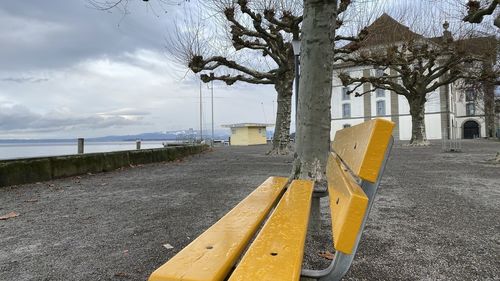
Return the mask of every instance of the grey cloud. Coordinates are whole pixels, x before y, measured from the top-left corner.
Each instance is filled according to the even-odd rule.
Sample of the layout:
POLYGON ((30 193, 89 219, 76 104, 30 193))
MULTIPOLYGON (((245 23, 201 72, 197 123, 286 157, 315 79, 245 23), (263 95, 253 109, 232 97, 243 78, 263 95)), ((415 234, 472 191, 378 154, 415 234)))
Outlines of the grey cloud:
POLYGON ((97 114, 93 115, 74 115, 70 112, 53 111, 46 114, 40 114, 32 111, 26 107, 21 105, 7 106, 9 105, 0 105, 0 131, 9 132, 23 131, 42 132, 78 129, 94 129, 113 128, 120 127, 143 124, 143 118, 139 116, 135 118, 128 118, 121 116, 102 116, 97 114))
POLYGON ((99 115, 104 116, 141 116, 150 115, 150 112, 149 112, 142 110, 131 108, 121 108, 123 109, 119 109, 111 111, 100 113, 99 114, 99 115))
POLYGON ((21 1, 5 1, 0 7, 0 36, 3 40, 0 52, 0 58, 3 70, 22 70, 64 67, 85 59, 103 55, 112 56, 133 51, 139 48, 162 50, 165 44, 164 37, 171 26, 168 15, 157 16, 148 6, 141 1, 129 1, 130 13, 125 16, 119 11, 109 13, 90 8, 86 0, 75 1, 59 0, 44 1, 34 0, 25 0, 21 1), (13 33, 7 26, 15 26, 21 34, 13 39, 13 33))
POLYGON ((0 81, 6 82, 23 83, 38 83, 50 81, 46 78, 28 77, 6 77, 4 78, 0 78, 0 81))

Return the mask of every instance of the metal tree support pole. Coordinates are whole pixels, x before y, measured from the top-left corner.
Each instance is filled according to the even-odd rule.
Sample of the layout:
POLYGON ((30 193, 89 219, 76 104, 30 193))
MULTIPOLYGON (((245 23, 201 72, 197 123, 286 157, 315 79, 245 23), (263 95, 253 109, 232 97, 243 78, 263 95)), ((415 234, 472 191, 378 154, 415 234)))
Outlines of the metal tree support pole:
POLYGON ((77 150, 78 154, 83 154, 84 152, 84 138, 78 138, 78 143, 77 147, 78 146, 77 150))
POLYGON ((202 118, 202 82, 200 79, 200 93, 199 91, 200 97, 200 142, 203 141, 203 135, 202 118))
POLYGON ((340 281, 350 268, 355 255, 367 220, 374 202, 375 196, 383 175, 388 158, 394 142, 392 136, 386 149, 384 158, 377 180, 373 183, 363 180, 361 183, 361 187, 369 199, 368 206, 359 231, 357 236, 355 245, 351 254, 348 255, 337 251, 329 267, 322 270, 315 270, 303 269, 301 273, 301 280, 310 280, 310 279, 322 281, 340 281))
POLYGON ((211 82, 211 110, 212 114, 211 119, 212 125, 211 129, 212 137, 211 146, 214 146, 214 99, 213 101, 214 97, 213 96, 214 92, 213 83, 213 79, 211 82))
POLYGON ((300 67, 300 58, 301 42, 299 39, 298 34, 294 34, 294 38, 291 43, 292 45, 293 51, 295 58, 294 62, 295 66, 295 133, 297 132, 298 126, 298 109, 299 93, 300 67))
POLYGON ((297 133, 298 123, 298 110, 299 90, 299 78, 300 80, 299 71, 299 54, 296 54, 295 57, 295 120, 296 130, 295 130, 297 133))

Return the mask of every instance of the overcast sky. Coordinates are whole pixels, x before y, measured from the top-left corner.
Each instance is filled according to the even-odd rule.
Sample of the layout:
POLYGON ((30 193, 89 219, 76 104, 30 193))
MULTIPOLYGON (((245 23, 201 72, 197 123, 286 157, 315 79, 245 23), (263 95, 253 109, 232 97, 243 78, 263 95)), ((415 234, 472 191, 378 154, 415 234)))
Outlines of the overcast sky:
MULTIPOLYGON (((69 138, 142 133, 193 128, 199 130, 199 82, 193 74, 170 60, 165 50, 167 33, 173 29, 172 17, 180 15, 183 10, 168 6, 168 14, 159 8, 152 9, 141 1, 130 1, 130 14, 124 17, 120 11, 105 12, 90 8, 86 0, 54 0, 48 1, 24 0, 20 1, 3 1, 0 5, 0 138, 69 138)), ((242 122, 273 122, 276 96, 273 88, 268 86, 251 87, 244 84, 238 84, 228 87, 221 83, 214 83, 215 128, 223 124, 242 122)), ((210 91, 206 84, 202 85, 205 127, 210 129, 210 91)))
MULTIPOLYGON (((20 1, 0 1, 0 139, 11 138, 73 138, 190 129, 199 130, 199 79, 191 72, 171 60, 166 49, 166 38, 174 29, 173 19, 182 17, 186 10, 177 6, 164 6, 168 11, 154 5, 158 1, 149 1, 150 5, 138 0, 129 2, 129 14, 125 16, 118 10, 107 12, 91 8, 86 0, 24 0, 20 1)), ((241 82, 230 86, 216 82, 214 88, 215 128, 225 124, 245 122, 257 122, 274 123, 276 94, 272 86, 250 86, 241 82)), ((202 87, 205 129, 211 128, 210 90, 204 83, 202 87)), ((415 5, 409 0, 384 0, 385 7, 392 8, 404 5, 415 5)), ((419 5, 419 9, 425 8, 435 10, 435 5, 419 5)), ((372 19, 383 10, 371 11, 372 19)))

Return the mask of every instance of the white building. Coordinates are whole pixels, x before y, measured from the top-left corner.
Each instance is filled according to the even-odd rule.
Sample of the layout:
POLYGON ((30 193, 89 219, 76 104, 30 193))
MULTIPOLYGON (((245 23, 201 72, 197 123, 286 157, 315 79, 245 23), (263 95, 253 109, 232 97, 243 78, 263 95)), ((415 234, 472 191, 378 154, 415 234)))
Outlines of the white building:
MULTIPOLYGON (((390 91, 380 89, 356 98, 354 94, 346 95, 347 88, 343 86, 337 74, 341 72, 349 73, 351 77, 371 76, 382 75, 372 66, 361 67, 338 64, 335 70, 333 81, 332 104, 332 140, 336 131, 346 127, 352 126, 374 118, 381 118, 393 121, 396 125, 393 135, 396 140, 409 140, 411 136, 412 125, 408 102, 405 97, 390 91)), ((454 84, 443 86, 434 92, 428 94, 425 106, 425 122, 427 139, 458 138, 456 139, 486 137, 484 108, 479 101, 473 99, 473 93, 465 93, 454 84)), ((399 29, 410 33, 409 29, 385 14, 373 23, 377 23, 388 25, 385 29, 395 33, 399 29)), ((437 38, 425 39, 431 41, 437 38)), ((371 87, 369 84, 362 87, 371 87)))

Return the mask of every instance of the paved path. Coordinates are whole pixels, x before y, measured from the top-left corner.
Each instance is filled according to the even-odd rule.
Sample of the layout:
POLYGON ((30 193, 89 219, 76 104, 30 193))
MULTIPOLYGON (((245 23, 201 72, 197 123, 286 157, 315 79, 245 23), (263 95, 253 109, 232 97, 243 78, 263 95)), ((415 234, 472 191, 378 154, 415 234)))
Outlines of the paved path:
MULTIPOLYGON (((102 174, 90 175, 16 187, 0 189, 0 215, 14 211, 21 214, 15 218, 0 222, 0 280, 145 280, 150 272, 167 260, 229 210, 270 175, 288 176, 291 166, 291 157, 268 157, 264 155, 267 147, 226 147, 171 163, 146 165, 102 174), (173 250, 162 246, 167 243, 173 245, 173 250)), ((500 147, 499 142, 479 141, 464 143, 464 153, 441 153, 439 143, 430 148, 409 148, 397 145, 393 151, 379 195, 353 267, 347 276, 346 280, 500 280, 500 166, 486 162, 500 147)), ((317 250, 330 250, 329 235, 313 235, 307 239, 311 241, 305 263, 309 266, 320 266, 326 262, 317 257, 317 250)), ((328 217, 325 213, 323 229, 329 234, 328 217)))

